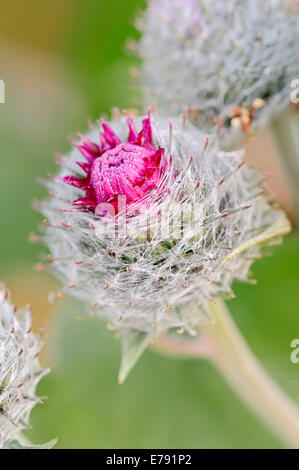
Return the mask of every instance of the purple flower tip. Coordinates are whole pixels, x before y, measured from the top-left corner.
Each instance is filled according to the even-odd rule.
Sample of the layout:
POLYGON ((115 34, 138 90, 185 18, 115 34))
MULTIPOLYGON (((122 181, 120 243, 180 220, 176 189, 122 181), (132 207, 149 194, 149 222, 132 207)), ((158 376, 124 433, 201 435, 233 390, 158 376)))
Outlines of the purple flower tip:
POLYGON ((166 168, 165 149, 153 146, 150 115, 142 123, 142 129, 138 134, 132 118, 128 116, 127 123, 129 130, 127 142, 122 142, 106 122, 101 125, 104 132, 100 132, 101 144, 100 146, 90 141, 80 134, 82 143, 76 146, 88 162, 76 162, 87 175, 83 178, 72 175, 63 178, 64 182, 85 191, 85 196, 74 201, 73 205, 80 208, 85 208, 94 212, 99 204, 108 203, 112 205, 116 214, 118 210, 118 199, 120 195, 125 196, 127 205, 142 201, 153 190, 158 188, 161 177, 166 168))

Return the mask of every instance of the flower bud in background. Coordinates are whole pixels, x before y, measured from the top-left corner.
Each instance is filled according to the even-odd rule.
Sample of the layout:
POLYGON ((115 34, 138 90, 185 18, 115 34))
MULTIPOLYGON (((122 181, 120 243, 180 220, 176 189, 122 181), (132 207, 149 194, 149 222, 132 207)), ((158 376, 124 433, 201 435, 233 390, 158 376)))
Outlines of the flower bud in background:
POLYGON ((203 307, 207 300, 232 295, 232 283, 234 279, 247 280, 249 267, 260 252, 258 245, 268 242, 272 238, 289 231, 289 224, 282 212, 272 209, 262 194, 259 175, 244 164, 242 151, 226 153, 219 150, 217 139, 203 134, 191 124, 180 119, 165 120, 154 116, 135 119, 135 124, 130 117, 120 117, 108 124, 92 128, 86 136, 81 136, 69 154, 61 158, 61 170, 59 176, 44 182, 50 192, 51 198, 38 204, 39 208, 46 217, 44 241, 50 250, 49 266, 64 285, 60 295, 70 295, 91 303, 94 313, 106 319, 112 328, 128 332, 145 333, 153 337, 170 328, 176 328, 195 336, 203 319, 194 307, 203 307))
MULTIPOLYGON (((24 439, 20 434, 23 430, 28 428, 29 424, 29 418, 32 408, 41 401, 35 394, 36 387, 40 380, 49 371, 40 366, 38 356, 42 345, 39 337, 31 332, 31 312, 29 308, 18 310, 11 304, 8 297, 8 293, 4 286, 0 286, 0 449, 32 447, 28 444, 24 444, 24 439)), ((53 446, 55 442, 51 442, 43 446, 35 446, 39 448, 45 447, 48 448, 53 446)))
POLYGON ((166 115, 171 111, 175 114, 186 112, 202 130, 210 131, 215 124, 221 128, 222 145, 231 148, 245 135, 264 126, 290 105, 291 84, 294 79, 299 78, 299 17, 285 0, 238 0, 234 1, 210 0, 149 0, 147 11, 138 23, 143 34, 139 47, 139 52, 143 61, 140 80, 145 93, 145 102, 159 104, 160 112, 166 115))

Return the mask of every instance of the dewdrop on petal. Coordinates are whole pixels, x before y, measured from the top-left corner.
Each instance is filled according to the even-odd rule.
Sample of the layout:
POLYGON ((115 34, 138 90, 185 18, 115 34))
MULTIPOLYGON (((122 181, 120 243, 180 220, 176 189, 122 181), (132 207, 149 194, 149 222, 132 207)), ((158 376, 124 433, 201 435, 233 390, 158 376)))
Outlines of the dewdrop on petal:
POLYGON ((123 345, 123 378, 151 339, 172 327, 196 336, 202 322, 209 319, 199 314, 197 307, 204 309, 205 302, 210 299, 231 296, 233 279, 247 280, 249 267, 260 251, 259 245, 289 231, 289 223, 282 212, 271 208, 261 193, 259 175, 244 164, 242 151, 226 153, 219 150, 217 138, 203 134, 191 124, 179 118, 163 119, 153 115, 133 119, 126 115, 93 128, 75 144, 69 154, 60 159, 61 171, 57 177, 44 182, 52 197, 40 203, 39 208, 46 218, 44 225, 44 241, 50 250, 49 267, 60 280, 63 286, 60 295, 68 295, 90 302, 93 313, 106 319, 110 327, 120 331, 123 345))
POLYGON ((221 129, 222 143, 224 147, 231 148, 247 135, 269 123, 290 105, 291 81, 299 77, 299 15, 287 8, 286 0, 239 0, 235 1, 211 0, 149 0, 147 9, 142 19, 142 37, 139 47, 139 52, 143 61, 139 83, 144 88, 145 101, 152 104, 158 103, 160 112, 167 115, 170 111, 176 114, 186 112, 200 129, 210 132, 215 123, 221 129))
MULTIPOLYGON (((40 380, 49 371, 40 366, 38 356, 41 349, 41 342, 38 336, 32 333, 31 328, 31 313, 29 307, 19 311, 9 302, 8 293, 4 286, 0 285, 0 290, 0 449, 19 448, 32 448, 36 447, 25 443, 20 433, 29 427, 29 418, 32 408, 41 401, 35 394, 36 387, 40 380)), ((35 448, 51 448, 55 443, 53 440, 49 443, 35 448)))

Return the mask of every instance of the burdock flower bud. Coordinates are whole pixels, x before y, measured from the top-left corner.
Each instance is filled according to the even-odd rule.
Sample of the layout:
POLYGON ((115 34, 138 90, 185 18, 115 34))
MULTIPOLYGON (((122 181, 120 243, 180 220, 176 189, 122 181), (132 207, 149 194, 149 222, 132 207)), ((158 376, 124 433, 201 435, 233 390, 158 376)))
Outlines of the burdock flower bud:
POLYGON ((49 265, 63 283, 62 295, 70 295, 89 302, 94 313, 107 319, 111 327, 123 331, 123 349, 131 357, 137 358, 128 345, 147 344, 144 334, 153 337, 172 327, 195 336, 204 317, 198 315, 196 307, 204 308, 206 301, 214 298, 232 295, 232 283, 234 279, 246 281, 249 267, 259 254, 259 245, 288 231, 289 225, 282 212, 272 209, 261 192, 259 175, 244 164, 242 151, 226 153, 219 150, 217 139, 203 134, 191 124, 180 119, 166 120, 153 116, 133 120, 129 117, 120 117, 108 124, 103 122, 102 129, 94 127, 75 144, 71 152, 59 160, 62 167, 59 176, 44 182, 49 190, 51 198, 39 204, 40 209, 46 217, 44 240, 50 250, 49 265))
POLYGON ((186 112, 201 129, 210 131, 213 125, 219 124, 224 145, 230 147, 251 131, 264 126, 290 105, 291 85, 292 81, 299 77, 299 16, 288 7, 286 0, 240 0, 232 1, 214 0, 148 0, 148 8, 139 24, 143 34, 139 47, 140 56, 143 60, 140 82, 145 92, 145 100, 151 103, 159 103, 161 113, 167 114, 171 111, 175 114, 186 112))
MULTIPOLYGON (((24 429, 28 428, 30 412, 35 405, 40 402, 39 398, 35 395, 36 386, 40 380, 48 371, 40 366, 38 356, 41 349, 41 343, 40 338, 31 332, 31 313, 29 307, 19 311, 9 302, 8 293, 4 286, 0 286, 0 448, 19 448, 24 447, 23 440, 20 434, 24 429)), ((46 447, 50 447, 55 443, 53 442, 46 445, 46 447)), ((40 448, 44 446, 36 446, 40 448)))

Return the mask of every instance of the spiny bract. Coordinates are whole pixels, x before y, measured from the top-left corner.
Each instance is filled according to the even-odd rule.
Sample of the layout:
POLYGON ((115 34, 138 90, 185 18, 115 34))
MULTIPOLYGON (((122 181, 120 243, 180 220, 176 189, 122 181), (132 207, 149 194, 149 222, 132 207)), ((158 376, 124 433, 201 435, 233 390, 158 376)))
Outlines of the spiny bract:
POLYGON ((238 143, 245 133, 260 128, 269 122, 290 104, 291 85, 294 80, 299 78, 299 15, 287 6, 286 0, 237 0, 233 1, 213 0, 149 0, 147 10, 138 23, 143 34, 139 47, 139 52, 143 62, 141 69, 140 83, 144 90, 145 102, 159 104, 160 113, 168 114, 170 110, 175 114, 186 112, 202 130, 210 131, 215 122, 221 127, 222 142, 224 146, 231 147, 238 143))
POLYGON ((154 335, 173 327, 196 335, 202 319, 196 307, 203 309, 206 301, 221 296, 232 295, 231 285, 234 279, 247 280, 248 269, 259 253, 258 245, 277 235, 289 230, 288 222, 283 219, 284 228, 273 229, 282 216, 280 212, 271 208, 261 192, 259 175, 244 164, 242 151, 226 153, 219 150, 217 139, 203 134, 191 124, 180 119, 165 120, 154 116, 134 120, 140 136, 147 128, 147 137, 134 145, 150 149, 150 155, 159 155, 160 166, 157 174, 157 158, 153 161, 143 154, 141 148, 126 147, 127 157, 123 159, 124 142, 130 141, 132 130, 131 118, 120 117, 105 126, 110 139, 110 147, 118 146, 119 153, 103 149, 107 142, 95 126, 59 161, 62 167, 59 176, 43 182, 51 193, 51 198, 38 204, 38 208, 46 216, 44 237, 33 236, 35 240, 43 240, 50 249, 49 265, 63 284, 62 295, 70 295, 89 302, 94 313, 107 319, 112 328, 127 330, 132 329, 154 335), (109 167, 110 186, 101 190, 99 208, 85 200, 84 206, 73 206, 74 201, 84 197, 83 190, 91 193, 96 183, 92 178, 93 168, 99 168, 102 157, 106 164, 101 168, 106 176, 109 167), (115 213, 116 198, 125 198, 130 192, 129 187, 139 191, 139 198, 125 204, 115 213), (155 172, 155 184, 146 192, 140 191, 155 172), (142 160, 144 167, 137 188, 134 173, 140 170, 142 160), (86 148, 98 149, 98 155, 86 154, 86 148), (78 187, 81 180, 85 182, 85 189, 78 187), (75 178, 75 185, 71 184, 70 175, 75 178), (147 175, 150 164, 153 170, 147 175))
POLYGON ((29 307, 19 311, 9 302, 8 293, 4 286, 0 286, 0 448, 23 447, 19 441, 21 431, 28 427, 30 413, 33 407, 40 401, 35 394, 36 387, 40 379, 49 371, 40 367, 38 356, 41 349, 41 343, 39 337, 31 332, 31 313, 29 307))

